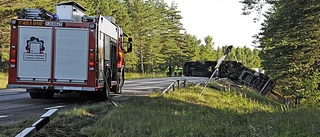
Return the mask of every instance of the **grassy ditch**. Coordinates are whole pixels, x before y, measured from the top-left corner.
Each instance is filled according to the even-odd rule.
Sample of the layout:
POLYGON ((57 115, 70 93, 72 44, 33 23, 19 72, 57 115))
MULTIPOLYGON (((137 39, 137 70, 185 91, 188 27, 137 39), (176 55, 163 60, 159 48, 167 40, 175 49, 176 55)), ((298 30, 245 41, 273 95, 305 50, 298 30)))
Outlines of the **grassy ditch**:
MULTIPOLYGON (((192 137, 197 136, 280 136, 317 136, 320 132, 320 112, 311 110, 283 110, 281 105, 272 100, 264 99, 253 99, 253 95, 248 95, 246 93, 255 94, 251 92, 239 92, 225 91, 223 92, 207 88, 203 95, 199 95, 201 88, 190 87, 169 94, 161 95, 155 94, 149 97, 132 97, 127 100, 119 102, 119 107, 114 107, 108 102, 103 102, 92 105, 79 106, 68 112, 60 112, 56 118, 37 133, 37 136, 54 136, 78 136, 100 137, 137 136, 188 136, 192 137)), ((17 125, 12 125, 0 126, 1 136, 14 136, 22 130, 23 125, 30 126, 30 119, 17 125)))

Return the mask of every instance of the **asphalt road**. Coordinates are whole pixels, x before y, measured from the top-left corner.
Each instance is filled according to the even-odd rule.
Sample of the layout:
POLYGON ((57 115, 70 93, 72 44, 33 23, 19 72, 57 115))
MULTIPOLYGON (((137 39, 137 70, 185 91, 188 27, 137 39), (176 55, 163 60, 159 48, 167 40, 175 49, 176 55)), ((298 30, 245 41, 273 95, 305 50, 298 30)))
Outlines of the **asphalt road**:
MULTIPOLYGON (((0 126, 6 124, 16 123, 25 119, 37 116, 41 117, 40 116, 46 112, 51 108, 58 108, 59 112, 69 110, 73 108, 82 104, 94 103, 93 101, 89 101, 84 97, 79 94, 74 93, 62 94, 63 95, 55 94, 54 99, 31 99, 25 89, 6 89, 4 90, 0 90, 0 126)), ((195 83, 201 83, 205 82, 208 78, 198 77, 170 77, 166 78, 148 79, 131 80, 127 80, 124 85, 123 89, 123 93, 113 97, 116 99, 126 98, 130 96, 142 96, 147 95, 155 91, 162 90, 168 87, 170 84, 178 79, 184 80, 187 79, 187 81, 195 83)))

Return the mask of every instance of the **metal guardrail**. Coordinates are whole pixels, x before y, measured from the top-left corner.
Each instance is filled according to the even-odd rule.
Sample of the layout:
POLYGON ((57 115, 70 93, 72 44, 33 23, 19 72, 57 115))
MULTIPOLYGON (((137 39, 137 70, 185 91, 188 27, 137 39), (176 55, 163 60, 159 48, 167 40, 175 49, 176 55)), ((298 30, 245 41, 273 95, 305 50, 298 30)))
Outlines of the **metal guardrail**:
POLYGON ((32 126, 26 128, 18 134, 17 133, 16 137, 30 137, 34 135, 42 128, 48 123, 50 122, 50 120, 54 118, 57 114, 58 109, 51 109, 49 110, 44 114, 40 117, 40 119, 35 122, 32 126))
POLYGON ((183 88, 189 85, 195 84, 196 86, 196 87, 200 85, 202 83, 200 82, 201 83, 196 83, 190 82, 185 79, 184 80, 180 79, 177 80, 173 82, 166 88, 162 91, 162 94, 169 93, 172 91, 179 90, 181 88, 183 88))
MULTIPOLYGON (((170 84, 166 89, 162 91, 162 94, 171 92, 172 90, 175 91, 176 87, 179 91, 180 87, 180 83, 181 85, 180 79, 179 79, 175 81, 170 84)), ((186 79, 185 79, 182 84, 184 88, 186 85, 186 81, 187 83, 186 79)))

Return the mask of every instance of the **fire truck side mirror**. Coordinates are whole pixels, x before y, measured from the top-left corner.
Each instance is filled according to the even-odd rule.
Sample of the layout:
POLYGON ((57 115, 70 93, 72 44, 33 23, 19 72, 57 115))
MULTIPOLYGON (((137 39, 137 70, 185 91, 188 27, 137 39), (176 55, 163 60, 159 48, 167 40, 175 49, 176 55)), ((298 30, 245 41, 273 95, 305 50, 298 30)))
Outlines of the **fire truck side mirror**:
POLYGON ((132 52, 132 38, 130 36, 128 39, 127 52, 132 52))

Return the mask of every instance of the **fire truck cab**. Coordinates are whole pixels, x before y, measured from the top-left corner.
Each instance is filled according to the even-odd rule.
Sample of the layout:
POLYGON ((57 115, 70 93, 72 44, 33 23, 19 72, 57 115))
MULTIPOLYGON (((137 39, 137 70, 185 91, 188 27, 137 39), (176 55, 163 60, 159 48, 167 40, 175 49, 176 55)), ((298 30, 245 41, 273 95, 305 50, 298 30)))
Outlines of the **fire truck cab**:
POLYGON ((17 13, 19 19, 11 19, 11 26, 10 55, 9 67, 8 88, 25 88, 32 98, 52 98, 55 93, 75 92, 88 93, 104 100, 110 95, 109 91, 119 94, 122 92, 122 87, 124 83, 124 54, 132 51, 132 38, 127 37, 120 26, 116 25, 114 17, 108 16, 87 16, 85 13, 86 9, 73 1, 71 2, 56 3, 56 14, 52 14, 44 9, 24 9, 17 13), (126 43, 124 41, 126 36, 126 43))

